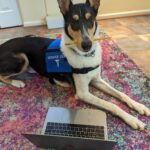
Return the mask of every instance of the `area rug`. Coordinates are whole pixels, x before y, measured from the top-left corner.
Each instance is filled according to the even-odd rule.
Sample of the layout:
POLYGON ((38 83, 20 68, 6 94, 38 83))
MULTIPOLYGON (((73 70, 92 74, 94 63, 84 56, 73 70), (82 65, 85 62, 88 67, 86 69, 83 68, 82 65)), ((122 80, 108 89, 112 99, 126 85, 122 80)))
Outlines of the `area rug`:
MULTIPOLYGON (((40 133, 49 106, 59 106, 76 109, 81 108, 95 108, 80 101, 75 99, 73 89, 67 88, 65 89, 57 86, 51 85, 47 79, 38 75, 38 74, 25 73, 17 78, 25 82, 27 86, 23 89, 19 89, 11 86, 7 86, 1 83, 0 86, 0 150, 34 150, 38 149, 20 134, 27 132, 40 133)), ((106 39, 108 40, 101 41, 103 52, 102 72, 101 73, 104 80, 117 89, 125 93, 129 96, 135 100, 144 104, 150 108, 150 100, 149 85, 150 81, 149 80, 136 65, 133 61, 129 59, 127 55, 125 55, 111 39, 106 39)), ((115 117, 108 113, 107 115, 108 129, 109 140, 113 140, 117 141, 117 145, 114 150, 150 150, 150 132, 148 131, 146 132, 136 131, 132 129, 128 126, 121 120, 119 118, 115 117)), ((122 109, 138 118, 147 124, 150 129, 150 118, 142 116, 128 108, 126 105, 118 101, 114 98, 102 92, 93 89, 90 91, 99 97, 112 102, 122 108, 122 109)), ((53 37, 56 38, 60 38, 62 35, 55 34, 53 37)), ((103 33, 101 33, 102 36, 107 36, 103 33)), ((52 37, 52 34, 47 36, 52 37)))

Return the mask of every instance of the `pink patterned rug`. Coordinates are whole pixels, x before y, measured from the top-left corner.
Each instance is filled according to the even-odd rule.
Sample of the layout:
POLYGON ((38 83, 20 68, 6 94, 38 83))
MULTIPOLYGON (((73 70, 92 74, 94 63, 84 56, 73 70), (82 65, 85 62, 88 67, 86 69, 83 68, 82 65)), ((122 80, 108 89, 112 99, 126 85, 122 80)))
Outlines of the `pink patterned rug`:
MULTIPOLYGON (((36 150, 37 148, 33 145, 21 135, 21 133, 28 132, 40 133, 47 111, 48 107, 53 106, 60 106, 72 108, 92 108, 91 106, 87 105, 80 101, 75 100, 73 90, 69 88, 70 89, 65 89, 60 87, 51 85, 46 78, 40 76, 37 74, 26 73, 18 77, 18 79, 22 79, 27 85, 27 87, 23 89, 19 89, 11 86, 7 86, 0 83, 0 150, 36 150)), ((144 104, 150 108, 150 81, 138 68, 133 61, 128 58, 128 56, 121 52, 117 45, 111 40, 106 40, 101 42, 103 49, 102 78, 110 84, 117 89, 125 93, 135 100, 140 102, 144 104)), ((108 118, 108 126, 109 140, 117 140, 117 145, 114 150, 150 150, 150 131, 144 132, 136 131, 127 126, 123 121, 118 118, 111 115, 112 114, 107 114, 108 118)), ((112 102, 119 106, 127 112, 135 116, 147 124, 150 129, 150 118, 140 115, 130 109, 125 105, 118 101, 116 99, 94 89, 90 89, 94 94, 102 98, 112 102)), ((60 35, 54 35, 54 37, 60 37, 60 35)))

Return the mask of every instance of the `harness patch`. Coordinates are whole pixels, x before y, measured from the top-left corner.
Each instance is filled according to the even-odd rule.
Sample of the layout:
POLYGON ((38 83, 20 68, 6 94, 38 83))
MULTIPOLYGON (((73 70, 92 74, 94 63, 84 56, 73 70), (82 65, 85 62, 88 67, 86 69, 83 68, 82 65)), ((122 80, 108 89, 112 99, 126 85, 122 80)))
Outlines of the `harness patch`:
POLYGON ((64 56, 60 49, 61 39, 57 39, 53 41, 49 46, 46 51, 46 56, 44 57, 46 57, 45 61, 46 61, 47 72, 50 73, 72 73, 72 68, 69 64, 67 60, 64 56))

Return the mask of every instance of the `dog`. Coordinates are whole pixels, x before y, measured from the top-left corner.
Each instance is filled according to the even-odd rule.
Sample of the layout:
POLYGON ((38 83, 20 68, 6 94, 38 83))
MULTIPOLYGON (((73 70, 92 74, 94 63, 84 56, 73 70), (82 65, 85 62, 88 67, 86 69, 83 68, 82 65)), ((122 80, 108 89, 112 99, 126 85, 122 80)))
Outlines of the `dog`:
POLYGON ((112 87, 102 79, 100 75, 101 69, 101 62, 102 50, 101 46, 98 41, 93 40, 99 37, 99 32, 98 25, 96 21, 96 18, 100 4, 100 0, 86 0, 86 2, 81 4, 73 4, 71 0, 57 0, 59 5, 60 10, 64 18, 64 32, 63 36, 61 40, 61 50, 70 65, 73 69, 73 72, 69 74, 61 73, 53 73, 49 74, 46 70, 45 57, 46 50, 49 45, 53 40, 48 38, 29 36, 12 39, 5 43, 0 46, 0 80, 5 83, 21 88, 25 87, 25 84, 21 81, 13 80, 9 78, 20 74, 26 71, 29 65, 37 72, 41 75, 49 78, 51 82, 55 83, 59 85, 67 87, 71 83, 75 88, 75 94, 76 98, 97 107, 97 108, 106 110, 115 115, 119 117, 123 120, 130 126, 134 129, 144 130, 145 124, 141 121, 129 114, 124 111, 116 105, 95 96, 89 92, 89 87, 90 85, 111 95, 125 103, 131 108, 135 110, 142 115, 150 116, 150 109, 139 103, 133 100, 123 93, 117 90, 112 87), (68 45, 65 43, 69 43, 72 42, 72 45, 68 45))

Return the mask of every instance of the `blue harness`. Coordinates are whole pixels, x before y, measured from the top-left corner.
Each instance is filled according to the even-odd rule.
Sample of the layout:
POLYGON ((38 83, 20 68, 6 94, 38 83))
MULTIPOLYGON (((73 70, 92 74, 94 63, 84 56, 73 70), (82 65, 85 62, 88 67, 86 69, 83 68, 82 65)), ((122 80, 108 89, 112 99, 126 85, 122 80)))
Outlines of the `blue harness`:
POLYGON ((64 56, 60 49, 61 39, 57 39, 53 41, 48 47, 46 51, 46 62, 47 72, 50 73, 72 73, 72 68, 69 64, 67 60, 64 56))
POLYGON ((61 39, 57 39, 53 41, 48 47, 46 51, 46 53, 45 57, 47 73, 72 73, 81 74, 85 74, 93 70, 98 68, 99 66, 99 64, 93 67, 81 68, 72 68, 63 54, 60 49, 61 41, 61 39))

